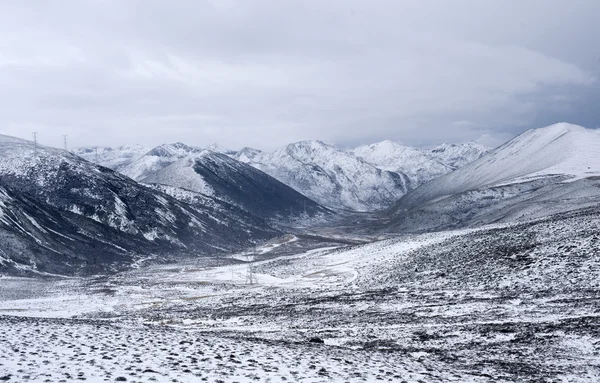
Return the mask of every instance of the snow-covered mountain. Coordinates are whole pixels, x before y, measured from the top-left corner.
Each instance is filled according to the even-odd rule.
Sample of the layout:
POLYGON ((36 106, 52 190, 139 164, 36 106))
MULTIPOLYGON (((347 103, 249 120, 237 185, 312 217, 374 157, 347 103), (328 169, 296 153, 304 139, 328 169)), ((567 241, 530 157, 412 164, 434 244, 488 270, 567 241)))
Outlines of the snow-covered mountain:
MULTIPOLYGON (((246 147, 237 152, 213 143, 205 149, 178 143, 161 145, 151 150, 141 149, 135 150, 124 147, 114 149, 104 148, 96 158, 95 148, 82 148, 74 151, 89 160, 118 171, 138 181, 145 179, 160 170, 180 160, 199 156, 205 150, 224 154, 264 172, 319 203, 333 208, 363 211, 385 209, 393 203, 407 191, 453 170, 481 156, 488 148, 471 142, 463 144, 445 144, 432 150, 425 150, 407 147, 391 141, 386 141, 345 151, 318 141, 306 141, 292 144, 272 153, 266 153, 259 150, 246 147)), ((187 189, 206 191, 201 188, 197 176, 187 181, 195 183, 193 187, 188 184, 187 189)), ((182 175, 178 174, 180 181, 175 183, 182 186, 182 175)))
POLYGON ((490 222, 538 217, 598 203, 600 195, 599 181, 600 171, 600 131, 564 123, 560 123, 543 128, 530 130, 516 137, 477 160, 411 191, 397 202, 392 211, 394 217, 393 224, 406 230, 411 228, 430 229, 433 223, 436 228, 461 226, 466 224, 473 225, 490 222))
POLYGON ((131 163, 137 160, 147 153, 150 149, 140 145, 126 145, 113 148, 111 147, 83 147, 73 148, 71 152, 89 161, 117 171, 120 171, 131 163))
POLYGON ((234 158, 241 162, 245 163, 249 163, 251 164, 255 157, 263 152, 259 150, 247 147, 244 147, 244 148, 234 154, 230 155, 234 158))
POLYGON ((381 169, 347 152, 326 144, 320 141, 302 141, 287 146, 272 153, 266 153, 244 149, 237 158, 261 170, 323 205, 330 207, 363 211, 384 209, 405 193, 409 187, 409 179, 402 173, 392 172, 381 169))
POLYGON ((140 257, 159 254, 212 254, 227 249, 239 249, 278 234, 261 219, 247 215, 236 215, 229 210, 211 206, 191 206, 161 192, 143 186, 125 176, 106 168, 90 163, 66 151, 39 146, 27 141, 0 135, 0 238, 11 245, 2 248, 0 268, 17 268, 40 271, 73 273, 80 269, 94 269, 105 270, 113 266, 122 267, 140 257))
POLYGON ((231 156, 235 155, 237 152, 233 150, 224 147, 216 143, 214 143, 204 148, 213 152, 219 153, 231 156))
POLYGON ((280 221, 300 217, 308 218, 323 214, 329 214, 328 210, 286 185, 263 172, 224 154, 205 150, 198 154, 181 159, 155 172, 141 181, 145 183, 168 185, 204 194, 225 201, 262 218, 280 221))
POLYGON ((415 148, 404 146, 389 140, 377 143, 363 146, 350 150, 350 153, 376 166, 381 169, 406 174, 410 180, 412 188, 452 171, 453 167, 442 162, 426 151, 415 148))
POLYGON ((444 144, 429 150, 404 146, 389 140, 378 143, 362 146, 349 150, 349 152, 366 161, 384 170, 405 173, 411 181, 411 188, 415 188, 426 182, 448 173, 469 163, 479 158, 491 149, 473 142, 458 144, 444 144))
POLYGON ((171 144, 164 144, 156 147, 146 152, 143 156, 123 167, 119 171, 123 174, 137 181, 139 181, 149 176, 153 173, 181 159, 192 156, 198 155, 206 149, 187 145, 178 142, 171 144))
POLYGON ((465 143, 457 144, 443 144, 427 151, 431 156, 442 163, 455 169, 462 167, 478 159, 491 150, 489 147, 470 141, 465 143))

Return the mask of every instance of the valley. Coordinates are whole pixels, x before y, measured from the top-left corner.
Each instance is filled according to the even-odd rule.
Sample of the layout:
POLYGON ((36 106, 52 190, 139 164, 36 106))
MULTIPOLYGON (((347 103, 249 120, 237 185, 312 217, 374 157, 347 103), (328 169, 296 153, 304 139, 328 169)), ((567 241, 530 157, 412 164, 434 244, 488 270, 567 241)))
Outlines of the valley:
MULTIPOLYGON (((361 159, 319 143, 296 145, 272 156, 244 150, 245 157, 255 155, 256 162, 236 160, 236 153, 212 145, 219 151, 165 144, 142 155, 139 147, 123 147, 123 159, 107 149, 104 157, 120 170, 135 167, 138 180, 76 156, 4 137, 0 142, 0 239, 0 377, 4 381, 174 382, 377 381, 402 382, 592 382, 600 379, 600 165, 599 133, 563 123, 528 132, 485 154, 471 144, 462 147, 473 161, 460 162, 447 145, 428 152, 401 149, 388 143, 360 148, 361 159), (321 203, 302 193, 301 184, 283 182, 259 168, 279 155, 289 170, 298 165, 297 180, 309 168, 332 181, 329 171, 297 160, 303 149, 319 161, 326 157, 362 170, 347 178, 347 167, 336 176, 351 181, 331 196, 336 201, 361 183, 359 175, 369 178, 358 201, 382 201, 388 189, 369 188, 400 169, 383 170, 363 161, 376 148, 370 160, 379 162, 391 153, 416 155, 415 162, 432 161, 435 178, 408 189, 395 189, 403 196, 381 210, 359 211, 342 204, 321 203), (443 165, 432 157, 434 152, 454 165, 443 165), (103 260, 90 268, 92 256, 103 260), (45 172, 37 170, 42 157, 45 172)), ((429 177, 423 172, 407 172, 413 177, 429 177)), ((310 178, 309 191, 320 185, 310 178)))

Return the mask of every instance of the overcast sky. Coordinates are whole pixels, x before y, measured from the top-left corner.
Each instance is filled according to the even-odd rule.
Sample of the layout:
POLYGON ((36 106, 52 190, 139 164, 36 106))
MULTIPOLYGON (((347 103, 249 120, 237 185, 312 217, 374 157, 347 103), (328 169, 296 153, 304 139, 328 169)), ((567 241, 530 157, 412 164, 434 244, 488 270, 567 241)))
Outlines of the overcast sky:
POLYGON ((390 139, 416 146, 475 140, 493 146, 527 129, 565 120, 595 129, 600 123, 600 0, 479 0, 475 1, 333 0, 138 0, 80 0, 34 1, 22 0, 0 2, 0 133, 30 139, 34 130, 43 144, 61 147, 63 134, 68 134, 70 146, 138 144, 149 146, 178 141, 203 147, 214 142, 235 149, 247 146, 269 150, 298 140, 317 139, 344 147, 390 139))

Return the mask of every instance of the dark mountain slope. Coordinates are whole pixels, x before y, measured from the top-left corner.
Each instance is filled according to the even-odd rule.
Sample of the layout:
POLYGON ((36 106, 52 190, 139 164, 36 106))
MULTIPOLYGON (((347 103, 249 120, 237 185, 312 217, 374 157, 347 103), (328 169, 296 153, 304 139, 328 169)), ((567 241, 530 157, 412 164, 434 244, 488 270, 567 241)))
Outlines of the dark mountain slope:
POLYGON ((238 216, 214 206, 192 206, 163 193, 141 185, 125 176, 103 167, 92 164, 78 157, 57 149, 35 146, 29 142, 0 135, 0 182, 5 200, 0 207, 2 219, 0 223, 3 235, 11 243, 10 260, 16 261, 15 247, 24 249, 20 259, 28 258, 28 263, 33 269, 51 272, 65 272, 72 266, 66 257, 57 263, 47 262, 58 253, 76 260, 81 265, 100 264, 104 267, 118 259, 128 262, 143 256, 156 255, 175 257, 187 255, 218 254, 221 250, 240 249, 278 234, 262 220, 248 215, 238 216))
POLYGON ((240 162, 224 154, 209 151, 205 151, 198 156, 182 159, 156 172, 143 180, 143 182, 167 185, 178 187, 201 193, 230 203, 252 214, 269 220, 284 221, 300 217, 308 218, 331 213, 330 211, 267 174, 246 164, 240 162))

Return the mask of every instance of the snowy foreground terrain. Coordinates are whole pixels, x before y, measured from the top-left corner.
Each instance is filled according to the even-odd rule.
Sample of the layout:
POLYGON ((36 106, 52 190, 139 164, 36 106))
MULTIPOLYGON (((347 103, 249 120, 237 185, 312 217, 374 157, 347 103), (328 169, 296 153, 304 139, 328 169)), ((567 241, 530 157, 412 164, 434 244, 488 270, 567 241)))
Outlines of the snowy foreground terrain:
POLYGON ((0 380, 20 382, 119 381, 136 382, 361 381, 434 382, 600 382, 600 208, 594 207, 523 223, 390 238, 364 244, 345 245, 326 243, 321 247, 304 247, 305 238, 290 235, 247 253, 139 269, 107 277, 49 280, 2 277, 0 281, 0 380))

